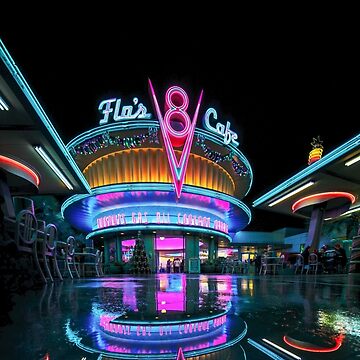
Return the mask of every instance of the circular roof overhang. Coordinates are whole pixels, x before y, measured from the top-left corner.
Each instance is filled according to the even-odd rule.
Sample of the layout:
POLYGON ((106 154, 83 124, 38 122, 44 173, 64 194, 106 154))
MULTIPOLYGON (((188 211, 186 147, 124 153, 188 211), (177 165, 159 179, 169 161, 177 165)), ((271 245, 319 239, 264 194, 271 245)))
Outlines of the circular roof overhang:
POLYGON ((15 158, 16 157, 5 155, 0 155, 0 169, 5 170, 7 182, 10 187, 21 187, 24 189, 30 188, 38 190, 40 182, 40 176, 36 170, 35 170, 23 160, 15 158))
POLYGON ((96 234, 121 231, 165 229, 212 233, 230 238, 230 234, 237 232, 247 226, 251 218, 251 212, 242 202, 230 196, 213 191, 188 186, 184 186, 181 198, 177 200, 171 184, 156 184, 158 189, 154 190, 154 184, 126 184, 128 185, 108 186, 94 189, 92 195, 76 195, 65 201, 62 207, 62 214, 73 226, 83 231, 96 234))
POLYGON ((293 203, 292 208, 293 213, 297 212, 301 214, 306 216, 310 216, 313 208, 317 205, 323 204, 326 210, 329 211, 346 206, 350 206, 350 204, 354 203, 356 199, 354 195, 350 193, 346 192, 326 192, 322 193, 318 193, 307 196, 300 199, 293 203))

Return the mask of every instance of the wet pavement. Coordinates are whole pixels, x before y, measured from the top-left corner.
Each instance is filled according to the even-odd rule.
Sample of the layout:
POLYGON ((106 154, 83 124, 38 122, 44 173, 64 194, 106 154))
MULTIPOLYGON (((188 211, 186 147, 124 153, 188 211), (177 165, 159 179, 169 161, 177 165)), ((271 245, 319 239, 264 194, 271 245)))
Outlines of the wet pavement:
POLYGON ((1 359, 44 359, 48 353, 48 359, 80 360, 122 358, 175 358, 180 347, 187 358, 206 359, 294 359, 294 357, 275 348, 269 341, 303 359, 360 359, 360 278, 359 274, 339 275, 283 275, 271 276, 157 274, 144 276, 121 275, 113 277, 73 280, 68 280, 49 285, 38 291, 28 291, 25 295, 14 297, 15 305, 10 314, 12 324, 0 328, 1 359))

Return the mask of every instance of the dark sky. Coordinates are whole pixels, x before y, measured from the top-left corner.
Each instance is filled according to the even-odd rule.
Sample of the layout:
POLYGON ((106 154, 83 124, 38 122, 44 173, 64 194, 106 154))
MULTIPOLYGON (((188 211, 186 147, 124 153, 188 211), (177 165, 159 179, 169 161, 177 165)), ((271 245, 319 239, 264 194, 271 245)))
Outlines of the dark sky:
MULTIPOLYGON (((147 77, 151 79, 158 90, 172 84, 182 85, 187 92, 191 101, 198 97, 200 90, 204 90, 202 111, 213 105, 217 109, 220 119, 230 120, 234 129, 239 135, 240 149, 249 161, 253 169, 254 181, 251 191, 243 200, 250 208, 254 199, 306 166, 313 136, 320 136, 323 141, 324 155, 359 132, 358 100, 359 86, 355 79, 355 48, 351 29, 337 28, 335 24, 332 28, 305 31, 301 28, 293 31, 284 28, 275 33, 266 28, 256 36, 249 33, 245 36, 232 31, 218 31, 195 33, 190 36, 179 34, 168 40, 161 31, 155 34, 138 33, 120 28, 110 31, 97 31, 53 32, 49 29, 38 31, 1 31, 0 36, 65 143, 81 132, 97 126, 100 118, 97 108, 99 101, 113 96, 131 99, 136 94, 148 107, 149 111, 153 113, 147 92, 147 77)), ((267 212, 253 211, 253 223, 245 230, 271 230, 287 225, 302 225, 300 221, 267 212)))

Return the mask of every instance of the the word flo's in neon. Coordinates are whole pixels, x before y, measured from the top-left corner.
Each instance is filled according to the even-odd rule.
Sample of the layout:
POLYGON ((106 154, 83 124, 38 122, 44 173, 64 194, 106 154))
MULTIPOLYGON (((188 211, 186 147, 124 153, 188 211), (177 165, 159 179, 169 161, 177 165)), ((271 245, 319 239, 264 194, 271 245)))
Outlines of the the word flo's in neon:
POLYGON ((195 128, 200 106, 202 99, 203 91, 201 91, 192 122, 187 111, 189 100, 187 94, 181 87, 177 86, 170 87, 167 91, 165 97, 165 113, 163 117, 151 80, 149 78, 149 86, 156 113, 159 120, 162 136, 168 159, 177 198, 180 198, 187 167, 190 152, 193 140, 195 128), (184 146, 179 161, 177 159, 174 148, 184 146), (172 122, 178 122, 181 126, 181 130, 173 129, 172 122))

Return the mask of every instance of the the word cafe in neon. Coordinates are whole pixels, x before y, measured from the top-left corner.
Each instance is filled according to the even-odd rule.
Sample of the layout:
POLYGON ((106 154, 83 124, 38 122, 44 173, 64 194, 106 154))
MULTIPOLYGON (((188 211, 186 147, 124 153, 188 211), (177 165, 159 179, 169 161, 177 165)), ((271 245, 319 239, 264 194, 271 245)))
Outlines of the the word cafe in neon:
POLYGON ((107 265, 118 264, 125 266, 132 257, 137 239, 142 240, 151 271, 155 272, 165 268, 169 259, 183 261, 183 271, 197 271, 189 268, 191 258, 196 265, 205 260, 215 260, 220 247, 230 246, 235 233, 245 228, 251 220, 250 210, 241 200, 249 192, 252 182, 252 172, 250 164, 239 149, 238 134, 232 129, 229 121, 222 119, 219 111, 207 105, 212 99, 206 99, 206 93, 199 89, 194 97, 190 98, 185 88, 175 85, 165 89, 159 89, 149 80, 149 99, 118 97, 101 100, 98 105, 98 126, 79 135, 66 145, 91 187, 91 193, 74 195, 62 205, 63 216, 76 228, 87 234, 87 239, 104 247, 104 260, 107 265))

